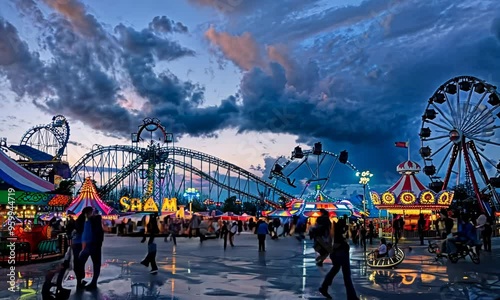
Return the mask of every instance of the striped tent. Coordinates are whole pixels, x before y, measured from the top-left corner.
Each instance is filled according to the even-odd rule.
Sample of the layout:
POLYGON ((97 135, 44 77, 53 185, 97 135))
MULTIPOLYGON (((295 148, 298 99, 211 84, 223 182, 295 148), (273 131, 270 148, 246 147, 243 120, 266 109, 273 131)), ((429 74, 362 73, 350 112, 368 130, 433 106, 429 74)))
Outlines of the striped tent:
POLYGON ((12 159, 6 155, 3 151, 0 150, 0 179, 4 181, 16 189, 28 192, 48 192, 54 190, 54 184, 50 182, 44 180, 29 171, 18 164, 12 159))
POLYGON ((72 211, 75 215, 79 215, 84 208, 88 206, 92 207, 96 210, 102 215, 112 215, 117 213, 110 207, 103 202, 99 196, 94 185, 89 177, 87 177, 84 182, 81 189, 79 194, 70 204, 65 211, 72 211))

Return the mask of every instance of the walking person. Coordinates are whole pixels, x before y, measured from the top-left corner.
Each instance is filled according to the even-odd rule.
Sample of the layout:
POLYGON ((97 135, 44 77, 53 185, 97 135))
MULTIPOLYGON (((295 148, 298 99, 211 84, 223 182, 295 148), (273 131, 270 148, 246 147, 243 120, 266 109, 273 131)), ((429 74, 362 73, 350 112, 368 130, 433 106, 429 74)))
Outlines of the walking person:
POLYGON ((238 226, 237 230, 238 228, 238 235, 240 235, 243 230, 243 222, 240 220, 239 219, 237 224, 238 226))
POLYGON ((151 264, 151 269, 150 274, 158 274, 158 268, 156 262, 157 246, 154 242, 155 237, 159 232, 157 216, 156 214, 151 214, 147 226, 147 230, 150 236, 148 243, 148 251, 146 257, 140 263, 147 267, 151 264))
POLYGON ((492 224, 493 222, 492 217, 489 217, 487 221, 484 225, 484 227, 482 233, 483 244, 484 246, 484 251, 489 252, 491 252, 491 239, 493 232, 492 228, 492 224))
POLYGON ((188 236, 189 236, 190 239, 192 236, 192 231, 195 230, 195 235, 200 238, 200 242, 203 242, 203 238, 201 234, 200 233, 200 227, 201 221, 198 215, 194 214, 193 213, 190 223, 190 227, 188 236))
POLYGON ((257 229, 256 229, 258 240, 259 250, 257 251, 261 252, 265 252, 265 245, 266 235, 269 234, 268 227, 268 226, 265 221, 259 220, 257 223, 257 229))
POLYGON ((366 239, 367 231, 365 225, 366 224, 362 224, 360 230, 360 246, 366 248, 366 239))
POLYGON ((229 240, 231 247, 234 247, 234 236, 236 235, 238 227, 237 222, 233 222, 229 231, 229 240))
POLYGON ((400 222, 398 217, 397 219, 397 215, 394 215, 393 228, 394 236, 395 240, 395 244, 398 244, 398 242, 400 238, 400 222))
POLYGON ((333 265, 331 269, 325 277, 319 291, 322 295, 328 299, 332 299, 331 295, 327 292, 332 283, 339 270, 342 269, 342 272, 348 300, 358 300, 352 281, 351 274, 349 252, 349 245, 345 237, 346 231, 346 215, 341 219, 334 225, 334 241, 332 253, 330 255, 333 265))
POLYGON ((374 244, 372 242, 372 241, 375 235, 375 227, 372 220, 371 222, 370 220, 369 226, 368 224, 369 233, 370 245, 374 244))
POLYGON ((422 214, 420 214, 419 219, 417 224, 418 228, 418 233, 420 240, 420 245, 424 245, 424 234, 425 226, 426 220, 425 222, 424 215, 422 214))
POLYGON ((224 250, 226 250, 227 246, 228 235, 229 233, 228 225, 226 221, 223 221, 222 225, 220 229, 221 238, 224 240, 224 250))
POLYGON ((79 256, 82 250, 82 236, 86 219, 86 216, 89 210, 92 211, 92 207, 87 207, 82 210, 82 213, 78 217, 75 222, 74 227, 71 234, 72 240, 71 248, 73 253, 73 268, 77 282, 76 288, 81 290, 85 285, 83 281, 85 275, 84 266, 81 262, 79 256))
POLYGON ((175 247, 176 245, 176 238, 179 233, 180 229, 180 224, 178 220, 170 220, 169 225, 169 233, 170 237, 174 244, 175 247))
POLYGON ((98 215, 94 216, 92 207, 87 207, 83 210, 86 212, 86 219, 82 236, 82 250, 79 255, 79 262, 84 268, 89 256, 92 260, 93 264, 93 276, 90 284, 86 285, 84 289, 92 290, 97 289, 97 281, 100 274, 102 255, 102 245, 104 234, 102 227, 102 218, 98 215))
POLYGON ((321 216, 317 218, 316 224, 316 228, 314 230, 314 249, 318 252, 318 256, 316 259, 316 266, 322 266, 324 261, 330 253, 332 241, 331 238, 331 230, 332 224, 329 218, 329 213, 324 209, 320 209, 321 216))

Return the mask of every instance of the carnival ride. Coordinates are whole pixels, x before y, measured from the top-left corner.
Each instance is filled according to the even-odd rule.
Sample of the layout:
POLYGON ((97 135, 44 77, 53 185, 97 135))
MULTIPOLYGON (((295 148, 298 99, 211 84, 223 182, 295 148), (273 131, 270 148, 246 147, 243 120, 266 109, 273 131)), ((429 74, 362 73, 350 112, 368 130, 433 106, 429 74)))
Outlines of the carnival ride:
POLYGON ((366 261, 367 265, 372 268, 392 268, 402 263, 405 257, 405 254, 403 250, 396 245, 394 245, 395 251, 395 252, 394 256, 390 257, 384 257, 378 258, 376 257, 376 253, 377 252, 373 251, 367 254, 366 261))
POLYGON ((158 119, 146 118, 137 133, 132 134, 132 145, 120 145, 108 146, 94 145, 91 151, 79 159, 71 168, 72 179, 78 182, 83 182, 86 177, 90 177, 96 181, 100 196, 104 199, 117 199, 124 195, 144 199, 152 198, 161 207, 162 199, 180 197, 189 188, 197 188, 200 197, 215 199, 227 198, 231 196, 237 196, 240 200, 253 201, 263 201, 263 195, 277 195, 291 198, 292 195, 242 168, 214 156, 190 149, 175 146, 173 134, 167 132, 158 119))
POLYGON ((276 187, 283 183, 296 189, 295 179, 292 179, 292 175, 298 171, 302 166, 306 166, 310 173, 309 177, 306 181, 301 194, 298 198, 301 198, 308 189, 311 183, 316 183, 321 185, 321 191, 324 192, 327 187, 337 163, 343 164, 356 172, 358 171, 354 165, 348 161, 348 152, 344 150, 338 154, 324 150, 321 142, 317 142, 311 150, 304 150, 299 146, 296 147, 289 158, 282 156, 276 160, 269 175, 269 179, 273 180, 276 187), (291 169, 291 171, 286 170, 291 169))
MULTIPOLYGON (((284 217, 291 215, 302 215, 314 218, 319 216, 319 209, 324 209, 328 211, 331 217, 336 217, 344 215, 351 216, 355 211, 359 213, 359 210, 349 202, 334 199, 326 195, 325 192, 336 168, 338 164, 345 165, 347 170, 355 174, 359 171, 352 163, 348 161, 348 152, 344 150, 338 154, 324 150, 321 142, 316 142, 311 150, 304 150, 299 146, 295 147, 290 157, 286 159, 283 155, 277 159, 274 164, 269 175, 269 179, 273 179, 275 188, 282 185, 294 188, 298 188, 303 183, 301 195, 296 198, 283 199, 283 197, 279 197, 279 202, 265 201, 267 205, 277 209, 268 216, 284 217), (296 184, 296 179, 292 176, 297 176, 300 169, 306 166, 308 178, 296 184), (311 190, 310 185, 315 183, 315 189, 311 190)), ((360 213, 356 217, 361 217, 360 213)))
POLYGON ((370 191, 372 203, 379 209, 387 210, 390 214, 407 215, 432 214, 432 212, 448 208, 453 199, 453 192, 444 190, 436 193, 428 189, 420 182, 415 175, 420 172, 421 168, 416 162, 409 160, 399 164, 396 169, 401 175, 400 179, 386 191, 380 194, 375 191, 370 191))
POLYGON ((430 99, 422 117, 422 123, 419 135, 421 140, 420 155, 424 158, 425 166, 422 171, 431 179, 430 188, 436 192, 447 189, 455 180, 457 186, 464 182, 469 194, 477 200, 480 210, 491 215, 490 206, 494 207, 496 211, 500 211, 500 200, 496 190, 500 185, 500 163, 495 162, 491 157, 498 156, 500 143, 495 138, 495 134, 500 127, 500 97, 496 87, 480 79, 470 76, 461 76, 450 79, 438 88, 430 99))
MULTIPOLYGON (((54 183, 55 177, 66 178, 71 177, 69 171, 69 164, 65 161, 66 155, 66 149, 69 139, 70 129, 69 124, 65 117, 61 115, 53 116, 51 123, 43 125, 38 125, 31 128, 22 136, 19 145, 12 145, 5 148, 11 151, 19 157, 17 163, 31 172, 48 181, 54 183)), ((7 142, 4 140, 5 146, 7 142)))

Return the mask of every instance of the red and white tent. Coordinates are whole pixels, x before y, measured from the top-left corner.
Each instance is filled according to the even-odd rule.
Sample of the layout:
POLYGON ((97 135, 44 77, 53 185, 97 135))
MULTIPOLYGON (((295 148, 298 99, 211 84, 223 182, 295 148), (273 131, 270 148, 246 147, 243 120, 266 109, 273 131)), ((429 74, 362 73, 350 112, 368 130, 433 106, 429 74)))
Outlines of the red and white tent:
POLYGON ((393 193, 397 196, 404 192, 412 192, 418 195, 423 191, 428 189, 418 180, 415 174, 420 172, 421 168, 417 163, 410 161, 405 162, 401 163, 397 166, 397 172, 402 174, 401 178, 391 187, 387 190, 393 193))
POLYGON ((381 194, 374 191, 370 191, 370 197, 374 205, 379 209, 384 209, 391 213, 400 213, 417 214, 432 211, 436 211, 449 206, 453 198, 453 192, 444 190, 437 193, 430 190, 423 184, 419 180, 415 175, 421 171, 421 167, 415 162, 409 160, 401 163, 397 167, 397 172, 401 174, 400 179, 386 191, 381 194))

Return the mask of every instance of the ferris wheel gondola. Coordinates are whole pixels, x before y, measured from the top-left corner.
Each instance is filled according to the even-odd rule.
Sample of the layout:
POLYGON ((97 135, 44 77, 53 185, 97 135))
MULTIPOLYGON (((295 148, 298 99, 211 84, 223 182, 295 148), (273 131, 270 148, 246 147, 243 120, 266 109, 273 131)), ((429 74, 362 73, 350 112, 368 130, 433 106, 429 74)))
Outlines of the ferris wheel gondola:
POLYGON ((436 192, 447 189, 454 180, 458 186, 464 182, 469 191, 478 201, 481 211, 489 212, 488 202, 499 210, 499 199, 495 189, 500 187, 500 180, 498 173, 500 166, 493 157, 498 156, 500 143, 495 139, 497 131, 500 127, 500 98, 496 87, 480 79, 469 76, 460 76, 449 80, 439 87, 430 99, 422 117, 422 123, 420 131, 421 146, 420 153, 425 162, 424 173, 431 178, 430 188, 436 192), (487 174, 496 174, 491 177, 487 174))

